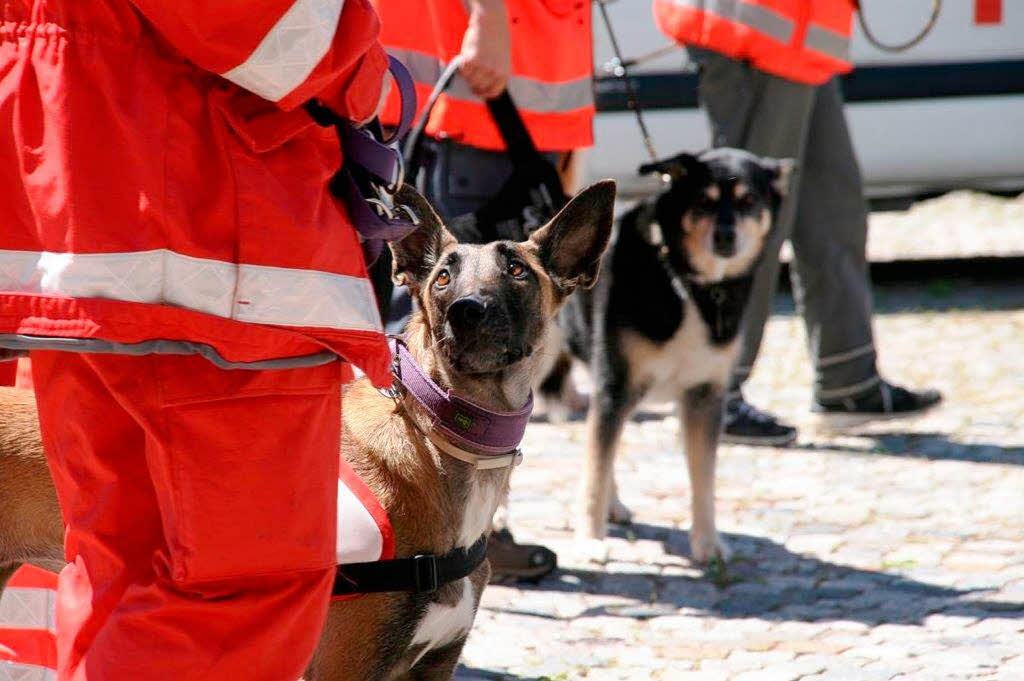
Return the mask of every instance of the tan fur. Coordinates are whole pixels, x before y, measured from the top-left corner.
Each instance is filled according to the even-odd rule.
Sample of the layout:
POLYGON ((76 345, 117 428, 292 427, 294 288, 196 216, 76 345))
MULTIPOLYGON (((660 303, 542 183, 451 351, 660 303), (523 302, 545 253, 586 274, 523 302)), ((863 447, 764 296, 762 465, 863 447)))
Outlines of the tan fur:
POLYGON ((30 562, 45 568, 58 569, 63 566, 63 527, 56 496, 43 453, 34 398, 32 391, 0 388, 0 591, 10 575, 22 562, 30 562))
POLYGON ((761 252, 765 238, 771 225, 771 216, 769 211, 765 210, 759 219, 741 219, 736 222, 737 254, 729 258, 725 258, 715 255, 712 244, 713 233, 715 225, 713 218, 703 217, 696 219, 689 213, 685 214, 682 222, 684 237, 684 249, 690 259, 690 263, 698 273, 697 280, 706 282, 739 276, 749 271, 751 265, 761 252))

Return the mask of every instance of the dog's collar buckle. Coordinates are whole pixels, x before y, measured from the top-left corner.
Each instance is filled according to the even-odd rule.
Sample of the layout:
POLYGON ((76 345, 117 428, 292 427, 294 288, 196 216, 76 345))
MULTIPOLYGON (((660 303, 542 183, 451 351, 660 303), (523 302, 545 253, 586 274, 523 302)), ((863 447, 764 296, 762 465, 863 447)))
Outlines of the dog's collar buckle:
POLYGON ((412 573, 412 582, 415 588, 415 593, 431 593, 435 591, 439 588, 437 561, 437 556, 428 554, 421 554, 412 557, 411 561, 412 573))

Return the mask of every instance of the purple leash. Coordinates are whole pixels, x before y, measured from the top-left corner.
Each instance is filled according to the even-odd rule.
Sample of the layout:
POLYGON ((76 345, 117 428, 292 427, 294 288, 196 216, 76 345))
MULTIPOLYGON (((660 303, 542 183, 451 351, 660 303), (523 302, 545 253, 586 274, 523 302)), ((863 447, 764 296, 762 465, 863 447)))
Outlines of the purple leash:
POLYGON ((431 440, 447 453, 474 464, 479 468, 494 468, 512 465, 522 457, 518 447, 522 440, 533 408, 532 392, 523 408, 513 412, 493 411, 452 394, 438 385, 425 374, 415 362, 404 343, 397 339, 391 339, 395 378, 415 400, 430 419, 432 430, 460 450, 465 456, 453 453, 432 437, 431 440))
POLYGON ((379 141, 369 129, 355 127, 351 122, 337 117, 328 109, 314 102, 308 103, 306 109, 320 125, 336 127, 345 159, 344 165, 332 181, 332 193, 344 198, 354 226, 362 238, 367 267, 377 260, 386 242, 400 240, 417 228, 420 222, 412 209, 403 205, 391 205, 391 196, 396 193, 404 182, 404 159, 396 144, 410 128, 415 114, 416 98, 414 83, 407 69, 394 57, 389 56, 389 70, 396 82, 401 101, 401 115, 399 125, 391 136, 379 141), (364 178, 363 182, 357 181, 357 176, 364 178))

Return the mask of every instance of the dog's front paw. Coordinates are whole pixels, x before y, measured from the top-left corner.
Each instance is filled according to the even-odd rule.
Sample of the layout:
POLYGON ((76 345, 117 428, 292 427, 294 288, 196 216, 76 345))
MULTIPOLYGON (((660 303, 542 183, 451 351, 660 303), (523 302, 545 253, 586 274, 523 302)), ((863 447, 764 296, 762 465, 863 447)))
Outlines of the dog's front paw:
POLYGON ((607 534, 607 524, 605 518, 589 513, 585 513, 578 516, 576 522, 574 535, 577 542, 584 542, 590 540, 603 540, 607 534))
POLYGON ((716 531, 708 532, 702 532, 692 531, 690 536, 691 552, 694 562, 702 564, 707 564, 716 559, 724 563, 729 561, 732 555, 732 551, 726 542, 720 537, 716 531))
POLYGON ((632 511, 617 497, 613 499, 609 509, 608 517, 608 521, 613 523, 627 525, 632 523, 633 515, 632 511))

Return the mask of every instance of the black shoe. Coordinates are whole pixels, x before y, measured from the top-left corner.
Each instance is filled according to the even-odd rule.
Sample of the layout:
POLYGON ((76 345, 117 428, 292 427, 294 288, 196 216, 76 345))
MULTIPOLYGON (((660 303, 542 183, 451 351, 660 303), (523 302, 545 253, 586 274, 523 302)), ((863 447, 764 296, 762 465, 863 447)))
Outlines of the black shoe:
POLYGON ((811 408, 821 421, 835 427, 849 427, 870 421, 916 416, 936 405, 942 400, 941 394, 935 390, 912 391, 880 379, 878 383, 857 395, 835 400, 815 400, 811 408))
POLYGON ((504 529, 493 532, 488 538, 487 554, 491 567, 490 584, 510 584, 518 582, 537 583, 557 567, 557 558, 555 553, 544 546, 531 544, 523 544, 516 542, 509 530, 504 529))
POLYGON ((794 427, 780 423, 774 415, 760 410, 746 402, 744 397, 740 396, 726 402, 724 417, 724 426, 721 440, 728 443, 768 446, 787 446, 797 439, 797 431, 794 427))

